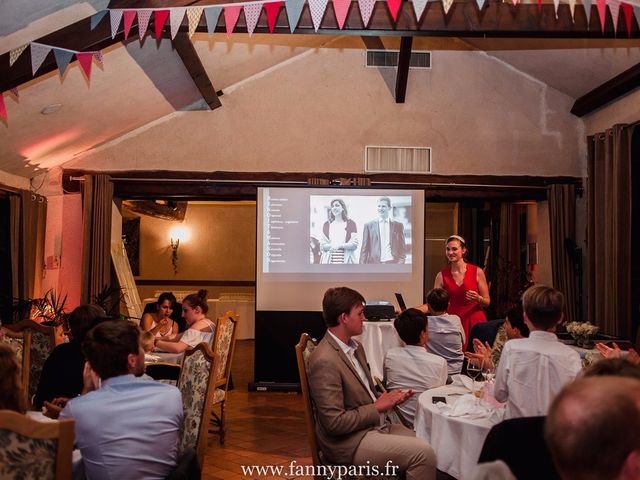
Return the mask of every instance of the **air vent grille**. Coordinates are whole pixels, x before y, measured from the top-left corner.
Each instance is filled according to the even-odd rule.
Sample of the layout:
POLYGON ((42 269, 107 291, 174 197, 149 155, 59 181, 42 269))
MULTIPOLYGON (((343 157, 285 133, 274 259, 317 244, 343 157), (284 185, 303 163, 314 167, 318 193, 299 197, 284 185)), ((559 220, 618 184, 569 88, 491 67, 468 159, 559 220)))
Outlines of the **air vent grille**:
POLYGON ((420 173, 422 174, 431 173, 431 148, 427 147, 405 147, 383 146, 365 146, 365 171, 371 173, 420 173))
MULTIPOLYGON (((395 50, 367 50, 366 61, 366 67, 397 67, 398 63, 399 51, 395 50)), ((415 51, 411 53, 410 62, 410 68, 415 69, 431 69, 431 52, 425 51, 415 51)))

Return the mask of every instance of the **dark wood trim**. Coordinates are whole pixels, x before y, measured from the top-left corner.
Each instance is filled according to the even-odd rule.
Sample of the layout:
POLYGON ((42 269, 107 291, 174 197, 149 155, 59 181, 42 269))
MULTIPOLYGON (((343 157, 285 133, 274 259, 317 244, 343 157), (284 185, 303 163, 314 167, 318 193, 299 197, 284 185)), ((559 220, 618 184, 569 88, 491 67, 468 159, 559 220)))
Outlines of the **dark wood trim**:
POLYGON ((195 285, 202 286, 231 286, 254 287, 256 283, 255 280, 249 281, 227 280, 187 280, 165 279, 142 279, 134 278, 135 282, 137 286, 169 285, 182 286, 191 286, 195 285))
POLYGON ((173 44, 184 65, 204 99, 209 106, 211 111, 222 106, 215 89, 195 49, 191 40, 186 32, 178 32, 173 41, 173 44))
POLYGON ((400 48, 398 58, 398 62, 396 78, 395 97, 396 103, 404 103, 406 94, 412 47, 413 36, 403 36, 401 39, 400 48))
POLYGON ((576 100, 570 112, 578 117, 582 117, 632 91, 640 86, 640 63, 639 63, 597 87, 576 100))

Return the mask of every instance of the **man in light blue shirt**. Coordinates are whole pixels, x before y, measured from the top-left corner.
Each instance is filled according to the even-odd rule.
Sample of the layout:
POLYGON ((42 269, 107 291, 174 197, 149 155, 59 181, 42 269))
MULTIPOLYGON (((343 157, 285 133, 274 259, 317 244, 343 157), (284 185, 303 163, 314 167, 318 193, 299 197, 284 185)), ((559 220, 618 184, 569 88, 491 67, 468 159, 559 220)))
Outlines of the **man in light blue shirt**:
POLYGON ((89 332, 83 345, 87 363, 85 367, 85 382, 93 391, 69 401, 59 418, 73 418, 75 422, 75 433, 76 445, 81 451, 86 474, 88 480, 117 479, 164 479, 177 464, 178 434, 183 422, 183 411, 181 395, 178 388, 140 377, 144 370, 144 353, 139 343, 139 328, 128 321, 116 320, 101 323, 89 332))

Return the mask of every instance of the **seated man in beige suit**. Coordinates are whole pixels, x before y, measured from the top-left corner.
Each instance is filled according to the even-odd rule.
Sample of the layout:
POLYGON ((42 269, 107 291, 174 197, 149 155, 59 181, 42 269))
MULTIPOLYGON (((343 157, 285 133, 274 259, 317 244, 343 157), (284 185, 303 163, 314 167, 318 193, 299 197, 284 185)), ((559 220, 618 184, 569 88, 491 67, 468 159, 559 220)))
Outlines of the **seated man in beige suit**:
POLYGON ((433 449, 424 440, 416 438, 414 433, 401 425, 391 424, 385 420, 385 413, 409 398, 415 392, 396 390, 381 394, 375 391, 364 350, 352 337, 361 333, 364 318, 364 299, 360 293, 346 287, 328 289, 323 298, 323 315, 328 331, 310 358, 309 369, 309 382, 311 393, 316 409, 318 442, 324 456, 329 462, 345 465, 352 469, 349 473, 368 475, 396 475, 405 474, 407 480, 417 479, 426 480, 435 479, 436 461, 433 449))

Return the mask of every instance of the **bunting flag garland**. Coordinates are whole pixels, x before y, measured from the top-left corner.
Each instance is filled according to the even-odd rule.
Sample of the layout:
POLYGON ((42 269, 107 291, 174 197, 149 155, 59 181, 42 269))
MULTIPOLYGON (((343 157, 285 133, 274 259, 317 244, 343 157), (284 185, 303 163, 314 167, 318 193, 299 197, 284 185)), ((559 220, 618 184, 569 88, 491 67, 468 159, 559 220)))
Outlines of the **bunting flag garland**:
POLYGON ((86 76, 88 80, 90 80, 91 72, 91 68, 94 56, 94 52, 77 52, 76 57, 86 76))
POLYGON ((154 14, 154 26, 156 39, 159 40, 161 39, 162 31, 164 27, 169 16, 169 10, 156 10, 154 14))
POLYGON ((108 11, 106 10, 102 10, 91 16, 90 21, 90 30, 94 30, 99 23, 104 18, 108 11))
POLYGON ((315 32, 317 32, 319 28, 327 6, 328 4, 328 0, 308 0, 310 10, 315 32))
POLYGON ((558 18, 558 11, 560 0, 553 0, 554 6, 555 15, 556 21, 558 18))
POLYGON ((12 66, 15 62, 29 45, 30 44, 25 44, 21 46, 14 49, 10 51, 9 62, 9 66, 12 66))
POLYGON ((3 95, 4 94, 0 93, 0 117, 5 121, 3 122, 8 122, 8 117, 3 95))
POLYGON ((118 32, 118 28, 123 14, 123 9, 111 9, 110 12, 111 37, 113 40, 118 32))
POLYGON ((392 16, 394 22, 397 22, 397 19, 402 0, 386 0, 387 4, 387 5, 392 16))
MULTIPOLYGON (((420 22, 420 20, 426 7, 428 0, 414 0, 412 3, 417 22, 420 22)), ((483 5, 484 1, 485 0, 479 0, 483 5)), ((482 7, 479 3, 479 8, 482 9, 482 7)))
POLYGON ((226 30, 227 36, 230 36, 234 29, 240 13, 241 7, 240 5, 234 5, 232 6, 226 6, 224 9, 224 14, 226 30))
POLYGON ((75 52, 65 49, 57 48, 53 48, 55 58, 59 71, 61 77, 63 77, 68 66, 75 52))
POLYGON ((172 8, 170 11, 170 17, 169 22, 170 20, 171 39, 174 39, 181 25, 185 15, 186 11, 186 7, 182 7, 178 8, 172 8))
POLYGON ((453 0, 442 0, 444 12, 446 16, 453 3, 453 0))
POLYGON ((633 11, 636 18, 636 20, 640 27, 640 6, 633 5, 633 11))
MULTIPOLYGON (((305 0, 288 0, 285 2, 285 6, 289 23, 291 33, 293 33, 299 21, 303 7, 304 7, 305 0)), ((370 0, 368 1, 374 1, 370 0)), ((366 22, 365 25, 366 28, 366 22)))
POLYGON ((621 5, 623 11, 625 22, 627 32, 629 37, 631 36, 632 20, 633 12, 633 8, 630 4, 622 2, 621 5))
POLYGON ((136 15, 136 11, 134 10, 125 10, 124 13, 124 36, 125 40, 127 39, 134 20, 136 15))
POLYGON ((542 0, 537 0, 538 12, 539 13, 543 12, 542 11, 542 0))
POLYGON ((16 87, 10 89, 10 92, 17 97, 19 97, 19 95, 18 88, 16 87))
POLYGON ((137 14, 138 16, 138 28, 139 38, 141 42, 147 31, 152 12, 152 10, 138 10, 137 14))
POLYGON ((274 2, 266 3, 263 6, 266 13, 269 32, 273 33, 276 24, 277 18, 281 8, 283 1, 274 2))
POLYGON ((247 31, 250 37, 253 34, 262 10, 262 4, 245 4, 244 7, 244 11, 246 22, 247 31))
POLYGON ((40 67, 44 61, 46 57, 51 50, 50 46, 45 45, 34 42, 30 44, 31 57, 32 65, 32 73, 35 77, 35 74, 40 67))
POLYGON ((609 7, 611 14, 613 22, 614 29, 614 33, 617 33, 617 28, 619 16, 620 6, 620 0, 608 0, 609 7))
POLYGON ((592 0, 583 0, 583 6, 585 11, 587 23, 587 28, 589 28, 590 21, 591 11, 592 0))
POLYGON ((569 0, 570 11, 571 13, 572 22, 575 22, 575 6, 576 0, 569 0))
POLYGON ((207 25, 207 30, 209 35, 212 35, 215 31, 219 18, 222 8, 220 7, 213 7, 204 9, 205 16, 207 25))
POLYGON ((349 8, 351 4, 351 0, 332 0, 335 14, 339 29, 343 29, 344 23, 345 23, 349 8))
POLYGON ((599 15, 600 23, 601 27, 601 31, 604 32, 605 27, 606 13, 606 0, 596 0, 598 13, 599 15))
POLYGON ((482 10, 485 3, 485 0, 477 0, 478 9, 481 11, 482 10))
POLYGON ((358 0, 358 3, 360 12, 364 27, 367 28, 369 23, 376 0, 358 0))
POLYGON ((97 51, 95 52, 94 53, 94 58, 96 61, 97 62, 101 64, 103 63, 103 56, 101 51, 97 51))
POLYGON ((512 0, 512 5, 515 6, 517 5, 518 1, 519 0, 512 0))
POLYGON ((189 37, 192 37, 199 24, 203 9, 203 7, 193 7, 187 9, 188 29, 188 33, 189 37))

